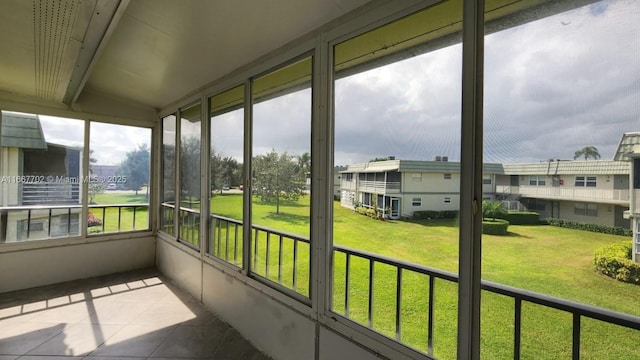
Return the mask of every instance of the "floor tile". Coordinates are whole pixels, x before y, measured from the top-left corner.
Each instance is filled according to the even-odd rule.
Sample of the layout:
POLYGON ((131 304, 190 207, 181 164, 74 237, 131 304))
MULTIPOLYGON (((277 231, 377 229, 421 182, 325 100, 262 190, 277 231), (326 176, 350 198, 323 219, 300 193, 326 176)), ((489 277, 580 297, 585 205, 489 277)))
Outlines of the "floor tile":
POLYGON ((0 294, 0 360, 68 360, 72 359, 121 360, 164 359, 168 360, 211 359, 266 360, 270 359, 256 350, 240 334, 218 319, 192 296, 164 278, 154 268, 137 272, 123 273, 8 293, 0 294))
POLYGON ((160 345, 174 330, 176 326, 166 327, 162 327, 154 325, 127 325, 89 355, 94 356, 124 356, 147 357, 151 355, 160 345))
POLYGON ((28 352, 28 355, 47 355, 70 356, 82 356, 87 355, 94 350, 121 329, 124 325, 94 324, 74 324, 66 327, 64 331, 39 346, 28 352))
POLYGON ((212 360, 238 360, 251 359, 262 354, 256 349, 234 329, 230 329, 227 333, 218 349, 217 348, 213 355, 212 360))
POLYGON ((65 324, 26 323, 17 324, 12 326, 3 326, 0 321, 0 353, 4 355, 21 355, 35 348, 64 331, 65 324))
POLYGON ((186 358, 210 358, 223 339, 229 327, 217 324, 205 326, 178 326, 162 344, 152 353, 151 357, 186 358))

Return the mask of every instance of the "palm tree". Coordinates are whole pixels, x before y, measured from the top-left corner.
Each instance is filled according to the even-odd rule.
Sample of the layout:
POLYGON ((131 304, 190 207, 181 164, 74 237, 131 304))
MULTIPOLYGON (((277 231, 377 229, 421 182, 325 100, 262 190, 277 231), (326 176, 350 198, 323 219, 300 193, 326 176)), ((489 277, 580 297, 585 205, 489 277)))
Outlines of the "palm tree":
POLYGON ((585 161, 589 159, 587 158, 592 158, 596 160, 600 159, 600 155, 597 148, 594 146, 585 146, 585 147, 575 152, 574 156, 574 160, 580 157, 584 156, 585 161))

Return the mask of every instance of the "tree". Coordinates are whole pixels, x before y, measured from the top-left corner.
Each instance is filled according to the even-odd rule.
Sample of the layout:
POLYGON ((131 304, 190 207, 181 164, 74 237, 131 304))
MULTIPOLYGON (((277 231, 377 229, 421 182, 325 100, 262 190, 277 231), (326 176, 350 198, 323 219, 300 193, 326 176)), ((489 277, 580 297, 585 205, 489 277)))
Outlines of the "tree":
POLYGON ((386 161, 390 159, 387 157, 378 157, 374 158, 368 161, 371 162, 373 162, 386 161))
POLYGON ((585 147, 575 152, 574 156, 574 160, 576 159, 584 156, 584 161, 588 160, 588 158, 592 158, 596 160, 600 159, 600 155, 597 148, 594 146, 585 146, 585 147))
POLYGON ((280 199, 297 200, 302 193, 305 187, 305 175, 299 168, 294 156, 289 155, 286 153, 279 154, 272 150, 271 152, 254 157, 253 162, 253 183, 252 190, 256 196, 258 196, 262 202, 271 203, 276 202, 276 213, 279 214, 280 199))
POLYGON ((89 204, 95 204, 94 200, 96 195, 99 194, 103 193, 105 191, 106 187, 105 183, 102 181, 91 181, 91 179, 88 185, 89 204))
POLYGON ((211 191, 220 190, 225 186, 239 185, 241 183, 242 177, 241 165, 233 158, 229 156, 223 157, 212 151, 211 160, 211 191))
POLYGON ((138 146, 138 148, 126 154, 126 159, 121 163, 118 171, 118 175, 122 176, 123 180, 126 179, 121 185, 124 189, 135 190, 137 196, 140 189, 149 182, 149 174, 150 162, 149 149, 146 144, 143 144, 138 146))
POLYGON ((482 204, 482 208, 483 218, 487 218, 491 217, 494 222, 497 216, 498 217, 505 214, 506 212, 501 202, 497 201, 483 200, 482 204))

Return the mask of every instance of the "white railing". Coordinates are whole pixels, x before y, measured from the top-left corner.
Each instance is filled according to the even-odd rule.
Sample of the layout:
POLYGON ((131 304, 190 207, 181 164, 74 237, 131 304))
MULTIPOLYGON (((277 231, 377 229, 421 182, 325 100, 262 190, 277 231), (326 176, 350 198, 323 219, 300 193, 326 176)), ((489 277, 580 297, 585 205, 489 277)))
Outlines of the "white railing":
POLYGON ((629 201, 630 198, 628 189, 619 190, 613 189, 601 189, 585 187, 566 187, 534 186, 525 185, 517 186, 510 186, 498 185, 496 188, 496 193, 509 194, 516 194, 525 197, 572 200, 589 201, 615 201, 622 202, 629 201))
POLYGON ((373 193, 400 193, 400 182, 395 182, 373 181, 360 181, 359 183, 358 190, 361 191, 373 193))

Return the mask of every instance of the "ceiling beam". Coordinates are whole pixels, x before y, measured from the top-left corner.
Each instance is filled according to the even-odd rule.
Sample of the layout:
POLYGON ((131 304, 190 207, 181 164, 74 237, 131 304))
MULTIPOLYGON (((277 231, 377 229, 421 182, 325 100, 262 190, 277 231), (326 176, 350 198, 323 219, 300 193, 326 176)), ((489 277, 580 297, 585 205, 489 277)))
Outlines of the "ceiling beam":
POLYGON ((97 0, 94 10, 88 25, 75 63, 62 101, 64 104, 71 105, 78 99, 89 77, 108 41, 125 11, 130 0, 97 0))

